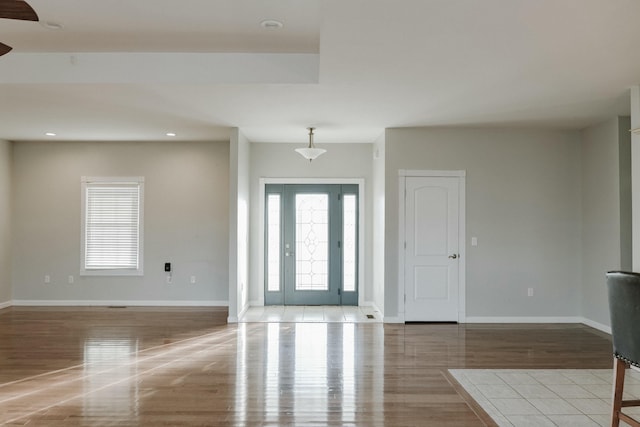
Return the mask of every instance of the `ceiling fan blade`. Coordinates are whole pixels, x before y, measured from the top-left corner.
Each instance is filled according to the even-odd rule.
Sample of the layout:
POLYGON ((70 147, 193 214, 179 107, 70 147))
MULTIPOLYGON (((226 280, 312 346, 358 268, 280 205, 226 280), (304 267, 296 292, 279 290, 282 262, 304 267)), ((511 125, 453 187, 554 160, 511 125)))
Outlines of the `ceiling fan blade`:
POLYGON ((39 19, 37 14, 33 8, 25 1, 21 0, 0 0, 0 18, 13 19, 31 21, 38 21, 39 19))
POLYGON ((12 50, 12 47, 11 47, 0 42, 0 56, 4 55, 12 50))

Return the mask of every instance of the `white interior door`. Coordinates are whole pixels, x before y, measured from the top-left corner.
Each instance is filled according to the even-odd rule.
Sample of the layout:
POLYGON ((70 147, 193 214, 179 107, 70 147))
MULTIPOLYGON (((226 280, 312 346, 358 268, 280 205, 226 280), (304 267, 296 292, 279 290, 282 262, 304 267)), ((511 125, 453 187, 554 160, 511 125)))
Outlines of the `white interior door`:
POLYGON ((406 196, 405 201, 405 258, 405 321, 458 321, 459 305, 459 262, 460 258, 459 243, 459 177, 407 177, 405 183, 406 196))

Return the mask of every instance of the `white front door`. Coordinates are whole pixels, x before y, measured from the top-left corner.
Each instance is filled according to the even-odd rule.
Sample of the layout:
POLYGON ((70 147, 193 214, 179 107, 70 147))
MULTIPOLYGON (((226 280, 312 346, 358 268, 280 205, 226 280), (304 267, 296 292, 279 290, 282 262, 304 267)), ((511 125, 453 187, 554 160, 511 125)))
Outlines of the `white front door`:
POLYGON ((459 262, 460 258, 459 239, 460 177, 406 177, 405 186, 406 193, 405 204, 405 263, 404 267, 405 289, 405 321, 458 321, 459 305, 459 262))

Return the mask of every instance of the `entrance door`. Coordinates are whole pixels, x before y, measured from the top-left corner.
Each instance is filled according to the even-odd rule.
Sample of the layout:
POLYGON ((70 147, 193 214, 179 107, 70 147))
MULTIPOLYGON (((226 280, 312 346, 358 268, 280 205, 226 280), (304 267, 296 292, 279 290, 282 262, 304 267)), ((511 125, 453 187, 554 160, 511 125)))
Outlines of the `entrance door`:
POLYGON ((357 305, 358 218, 357 205, 358 190, 356 185, 308 185, 270 184, 266 186, 265 287, 265 305, 357 305))
POLYGON ((405 183, 406 196, 405 201, 405 244, 405 317, 405 321, 458 321, 459 255, 459 177, 407 177, 405 183))

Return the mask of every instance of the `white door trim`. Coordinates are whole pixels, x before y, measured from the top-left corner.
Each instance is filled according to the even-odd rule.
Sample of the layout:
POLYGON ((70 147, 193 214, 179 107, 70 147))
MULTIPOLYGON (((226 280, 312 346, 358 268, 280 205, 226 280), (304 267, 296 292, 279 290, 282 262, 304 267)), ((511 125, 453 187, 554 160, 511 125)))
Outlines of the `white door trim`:
POLYGON ((466 230, 465 205, 466 195, 465 191, 466 185, 466 171, 462 170, 407 170, 401 169, 399 172, 399 188, 398 192, 399 206, 398 225, 399 223, 398 239, 398 321, 403 323, 405 320, 405 253, 404 249, 405 229, 405 190, 407 177, 459 177, 459 246, 460 260, 458 264, 459 272, 458 305, 458 323, 466 323, 466 230))
POLYGON ((258 294, 255 299, 249 298, 249 305, 258 306, 264 305, 264 260, 265 230, 264 226, 265 214, 265 189, 267 184, 358 184, 359 236, 358 287, 358 305, 361 306, 365 304, 365 265, 366 261, 365 252, 365 236, 366 232, 365 215, 365 178, 259 178, 259 193, 258 256, 258 294))

